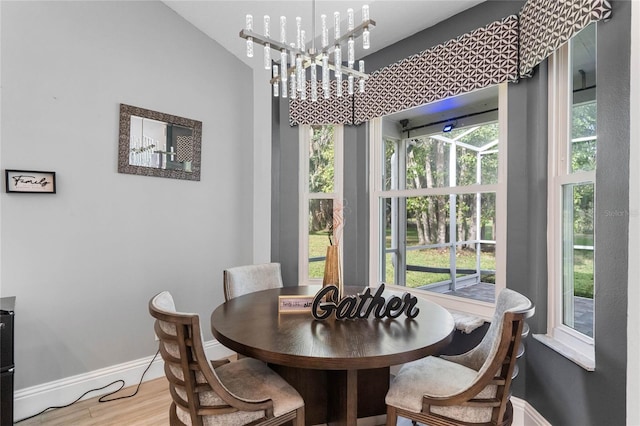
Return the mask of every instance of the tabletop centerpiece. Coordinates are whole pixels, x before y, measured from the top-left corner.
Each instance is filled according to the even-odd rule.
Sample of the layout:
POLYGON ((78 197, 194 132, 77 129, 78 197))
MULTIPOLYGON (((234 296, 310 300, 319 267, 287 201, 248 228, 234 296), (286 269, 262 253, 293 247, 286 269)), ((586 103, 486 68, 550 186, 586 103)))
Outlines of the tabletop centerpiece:
POLYGON ((343 215, 343 205, 334 201, 334 206, 332 212, 332 219, 329 225, 328 234, 329 244, 327 248, 324 273, 323 278, 323 288, 330 285, 336 286, 338 290, 334 297, 337 297, 336 302, 342 298, 344 292, 342 276, 342 272, 340 258, 340 242, 344 224, 343 215))

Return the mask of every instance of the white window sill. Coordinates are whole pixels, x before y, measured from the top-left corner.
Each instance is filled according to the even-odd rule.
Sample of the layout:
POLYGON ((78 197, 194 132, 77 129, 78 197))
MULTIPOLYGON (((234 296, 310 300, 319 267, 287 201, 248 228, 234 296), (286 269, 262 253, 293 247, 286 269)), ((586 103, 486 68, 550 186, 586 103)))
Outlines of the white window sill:
POLYGON ((576 364, 588 371, 595 371, 595 354, 592 345, 590 351, 579 351, 572 347, 548 335, 540 334, 533 334, 532 338, 534 338, 576 364))

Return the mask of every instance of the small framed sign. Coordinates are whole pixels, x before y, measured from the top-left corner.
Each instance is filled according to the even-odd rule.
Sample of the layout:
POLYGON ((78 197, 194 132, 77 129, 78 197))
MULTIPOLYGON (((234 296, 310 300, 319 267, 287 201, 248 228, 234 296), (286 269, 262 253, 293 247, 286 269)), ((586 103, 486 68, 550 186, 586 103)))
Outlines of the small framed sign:
POLYGON ((311 312, 314 298, 315 298, 315 295, 280 295, 278 302, 278 313, 292 313, 311 312))
POLYGON ((56 193, 56 187, 55 172, 36 171, 14 170, 5 169, 6 187, 6 193, 47 193, 51 194, 56 193))

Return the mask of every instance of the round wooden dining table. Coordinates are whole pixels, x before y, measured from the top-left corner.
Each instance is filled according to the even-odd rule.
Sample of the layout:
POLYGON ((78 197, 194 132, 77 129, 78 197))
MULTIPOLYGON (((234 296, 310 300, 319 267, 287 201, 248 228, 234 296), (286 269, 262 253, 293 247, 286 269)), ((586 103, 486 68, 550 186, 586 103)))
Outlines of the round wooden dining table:
MULTIPOLYGON (((454 320, 447 310, 432 302, 419 298, 416 306, 420 311, 415 318, 407 318, 404 314, 398 318, 387 318, 337 319, 333 316, 325 320, 317 320, 308 312, 278 312, 278 300, 280 295, 316 295, 321 286, 299 286, 272 289, 250 293, 230 300, 217 307, 211 315, 211 327, 214 337, 222 344, 240 354, 265 361, 305 398, 306 425, 324 424, 356 426, 357 419, 385 414, 386 410, 384 399, 389 387, 390 367, 437 353, 451 341, 454 330, 454 320)), ((366 287, 345 287, 345 294, 360 294, 366 287)), ((387 298, 400 293, 385 289, 383 296, 387 298)))

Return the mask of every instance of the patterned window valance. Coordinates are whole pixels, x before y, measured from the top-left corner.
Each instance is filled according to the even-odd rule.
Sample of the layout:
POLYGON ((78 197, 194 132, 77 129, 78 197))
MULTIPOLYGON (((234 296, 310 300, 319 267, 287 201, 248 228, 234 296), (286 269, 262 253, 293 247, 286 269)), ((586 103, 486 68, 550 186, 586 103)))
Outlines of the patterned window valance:
MULTIPOLYGON (((344 95, 340 98, 332 98, 326 101, 320 91, 316 102, 311 101, 310 85, 307 85, 307 92, 306 101, 299 98, 290 100, 289 109, 289 119, 291 127, 297 124, 319 125, 326 124, 349 124, 354 122, 353 115, 354 109, 353 104, 354 100, 352 96, 347 96, 347 81, 343 79, 343 91, 344 95)), ((334 79, 331 83, 331 92, 335 94, 337 82, 334 79)), ((321 89, 321 84, 319 84, 317 89, 321 89)))
POLYGON ((609 19, 611 14, 611 6, 607 0, 529 0, 524 6, 520 13, 520 77, 530 76, 534 67, 545 59, 577 33, 591 23, 596 21, 609 19))
POLYGON ((311 102, 309 94, 306 100, 291 100, 289 107, 290 124, 359 124, 367 120, 478 89, 505 82, 517 81, 520 77, 531 76, 532 69, 578 32, 593 22, 611 17, 611 6, 607 0, 528 0, 518 16, 514 15, 402 60, 372 73, 367 81, 367 93, 325 101, 320 94, 317 102, 311 102))
POLYGON ((514 15, 432 48, 372 73, 367 82, 367 92, 356 95, 355 125, 374 118, 507 81, 515 81, 518 76, 517 46, 518 36, 518 18, 514 15))

